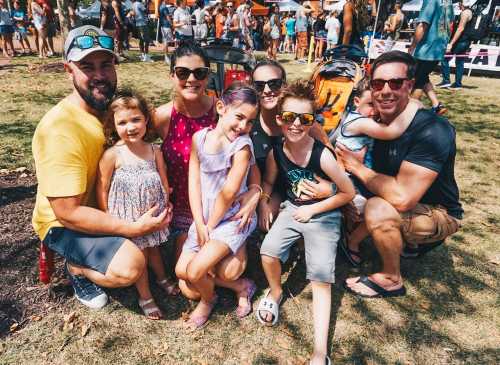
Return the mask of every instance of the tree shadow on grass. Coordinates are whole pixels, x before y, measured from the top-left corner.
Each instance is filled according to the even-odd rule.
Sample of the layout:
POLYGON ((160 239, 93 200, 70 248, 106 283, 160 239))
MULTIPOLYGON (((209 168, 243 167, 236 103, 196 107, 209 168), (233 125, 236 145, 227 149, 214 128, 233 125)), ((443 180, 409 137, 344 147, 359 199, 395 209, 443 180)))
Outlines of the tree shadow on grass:
MULTIPOLYGON (((454 361, 473 363, 480 359, 482 363, 488 363, 500 354, 498 349, 487 348, 482 350, 471 350, 463 346, 460 341, 446 333, 446 329, 433 326, 433 322, 455 317, 457 313, 472 316, 477 311, 473 302, 462 294, 464 290, 476 292, 485 291, 496 292, 497 288, 492 287, 483 280, 457 268, 456 262, 465 267, 473 267, 484 275, 496 278, 497 272, 487 265, 485 258, 470 253, 456 246, 449 246, 445 244, 417 260, 402 260, 401 269, 408 291, 407 296, 402 298, 380 299, 357 299, 353 308, 363 317, 363 321, 380 329, 385 341, 389 342, 393 339, 402 338, 412 350, 411 356, 416 360, 430 348, 451 349, 448 355, 454 361), (401 323, 390 323, 390 319, 371 309, 376 300, 386 300, 401 317, 401 323)), ((343 359, 351 362, 363 364, 370 360, 382 364, 388 363, 389 359, 379 358, 376 349, 368 350, 366 340, 358 339, 348 345, 351 355, 343 359)), ((369 250, 372 264, 363 267, 367 274, 380 270, 380 260, 374 249, 365 247, 362 252, 369 250), (367 271, 368 266, 373 267, 367 271)))
POLYGON ((18 186, 2 188, 0 192, 0 207, 28 198, 34 197, 36 194, 37 185, 35 184, 29 186, 18 186))

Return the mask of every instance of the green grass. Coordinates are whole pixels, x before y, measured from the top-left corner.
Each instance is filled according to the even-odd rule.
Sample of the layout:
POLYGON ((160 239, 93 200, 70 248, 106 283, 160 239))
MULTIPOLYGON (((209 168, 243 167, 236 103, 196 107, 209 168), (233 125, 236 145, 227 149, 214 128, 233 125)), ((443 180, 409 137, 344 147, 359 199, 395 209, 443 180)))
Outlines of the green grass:
MULTIPOLYGON (((496 364, 500 362, 500 321, 498 295, 498 264, 493 263, 498 254, 500 211, 498 200, 500 193, 499 114, 500 79, 471 77, 464 80, 465 85, 472 86, 457 92, 440 91, 439 96, 450 110, 448 116, 457 128, 457 145, 456 174, 465 211, 462 229, 448 240, 446 245, 417 261, 402 261, 402 271, 408 291, 407 297, 387 300, 360 300, 344 292, 340 284, 345 277, 358 273, 339 258, 337 269, 338 282, 333 290, 332 313, 330 332, 330 353, 336 364, 496 364)), ((233 315, 234 302, 227 302, 216 310, 209 325, 203 330, 190 335, 183 330, 181 316, 193 305, 183 298, 163 298, 156 289, 156 296, 168 319, 160 322, 149 321, 140 316, 134 289, 111 290, 112 302, 101 312, 86 310, 73 299, 48 303, 47 314, 39 321, 29 321, 20 331, 0 341, 0 364, 48 363, 55 364, 119 363, 126 364, 305 364, 312 349, 311 290, 305 279, 304 267, 301 261, 282 277, 289 297, 282 306, 280 324, 274 328, 261 327, 253 315, 239 322, 233 315), (77 317, 72 328, 64 328, 64 315, 76 310, 77 317), (87 334, 81 335, 82 325, 91 326, 87 334)), ((36 124, 45 112, 70 91, 70 84, 64 74, 28 73, 25 63, 39 61, 32 59, 14 60, 14 68, 0 72, 2 83, 0 98, 2 112, 0 116, 0 168, 12 169, 21 166, 32 166, 30 143, 36 124)), ((157 106, 170 100, 172 87, 166 66, 161 61, 152 64, 124 63, 118 67, 120 85, 137 88, 157 106)), ((264 288, 266 283, 258 261, 255 247, 251 246, 249 273, 264 288)), ((363 247, 363 254, 370 258, 360 271, 369 274, 380 266, 380 260, 372 247, 363 247)), ((308 76, 304 65, 285 62, 290 79, 308 76)), ((23 279, 29 287, 37 284, 35 274, 23 279)))

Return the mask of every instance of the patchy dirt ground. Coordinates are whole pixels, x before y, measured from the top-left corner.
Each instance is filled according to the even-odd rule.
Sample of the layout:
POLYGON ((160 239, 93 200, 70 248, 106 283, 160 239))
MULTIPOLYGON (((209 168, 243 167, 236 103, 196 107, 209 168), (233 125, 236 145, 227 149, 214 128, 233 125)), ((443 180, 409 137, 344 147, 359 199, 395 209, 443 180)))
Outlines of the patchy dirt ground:
POLYGON ((70 288, 55 280, 51 286, 39 286, 37 261, 39 250, 38 241, 31 225, 31 217, 36 195, 36 178, 30 172, 26 171, 12 172, 0 174, 0 245, 0 274, 1 280, 0 301, 0 337, 3 337, 11 332, 19 329, 30 321, 36 320, 44 315, 52 306, 57 305, 60 300, 68 295, 66 288, 70 288))

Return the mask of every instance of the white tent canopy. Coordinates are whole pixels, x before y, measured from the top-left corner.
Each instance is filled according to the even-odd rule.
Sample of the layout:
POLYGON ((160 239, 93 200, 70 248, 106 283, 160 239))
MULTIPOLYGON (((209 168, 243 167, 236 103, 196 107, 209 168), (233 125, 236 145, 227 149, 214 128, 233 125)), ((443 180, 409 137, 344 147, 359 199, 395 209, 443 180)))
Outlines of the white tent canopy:
POLYGON ((281 12, 295 12, 299 9, 301 5, 292 0, 291 0, 284 2, 280 2, 278 3, 280 11, 281 12))
POLYGON ((329 11, 336 11, 339 13, 341 12, 346 2, 346 0, 340 0, 338 1, 324 6, 324 10, 329 11))

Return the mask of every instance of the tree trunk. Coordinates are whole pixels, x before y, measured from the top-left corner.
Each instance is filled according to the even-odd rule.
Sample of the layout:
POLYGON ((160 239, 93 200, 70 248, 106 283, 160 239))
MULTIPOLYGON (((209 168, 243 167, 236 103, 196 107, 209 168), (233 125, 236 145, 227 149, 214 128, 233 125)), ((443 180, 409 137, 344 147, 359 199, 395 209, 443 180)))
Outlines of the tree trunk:
POLYGON ((70 21, 68 7, 69 7, 68 0, 57 0, 58 12, 59 19, 61 31, 63 38, 63 44, 68 34, 71 29, 70 25, 70 21))

